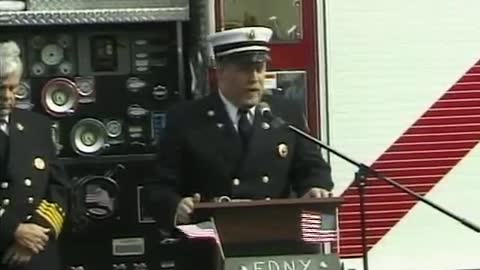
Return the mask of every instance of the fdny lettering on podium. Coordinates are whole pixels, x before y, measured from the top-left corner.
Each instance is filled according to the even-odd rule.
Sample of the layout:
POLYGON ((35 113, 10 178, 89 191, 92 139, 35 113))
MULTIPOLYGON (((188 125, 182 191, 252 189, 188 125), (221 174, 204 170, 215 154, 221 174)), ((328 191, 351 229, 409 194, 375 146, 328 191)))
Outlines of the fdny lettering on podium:
POLYGON ((342 269, 338 256, 335 254, 326 254, 318 253, 316 254, 306 254, 288 255, 274 256, 228 257, 225 258, 225 269, 240 270, 338 270, 342 269))
POLYGON ((246 266, 241 267, 242 270, 275 270, 309 270, 314 268, 309 267, 313 264, 311 259, 305 260, 300 259, 298 260, 279 261, 277 260, 255 261, 250 267, 246 266))

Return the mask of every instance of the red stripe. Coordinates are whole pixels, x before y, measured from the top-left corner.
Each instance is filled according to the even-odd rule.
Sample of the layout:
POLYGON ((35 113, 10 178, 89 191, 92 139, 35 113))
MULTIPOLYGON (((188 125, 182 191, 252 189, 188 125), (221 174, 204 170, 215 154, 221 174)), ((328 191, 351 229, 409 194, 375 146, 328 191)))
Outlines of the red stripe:
MULTIPOLYGON (((360 231, 359 230, 361 229, 351 229, 349 230, 345 230, 341 231, 342 237, 347 239, 348 238, 353 238, 358 237, 360 231)), ((374 233, 379 235, 381 234, 385 234, 391 228, 373 228, 368 230, 370 234, 371 233, 374 233)))
MULTIPOLYGON (((396 193, 402 193, 398 189, 393 186, 389 185, 387 186, 372 186, 368 187, 365 191, 365 196, 372 196, 396 193)), ((408 185, 405 186, 408 188, 418 193, 424 193, 430 191, 429 186, 430 188, 432 184, 429 183, 418 186, 408 185)), ((358 196, 358 189, 352 189, 345 193, 344 194, 344 198, 354 196, 358 196)))
MULTIPOLYGON (((403 185, 408 186, 413 185, 428 184, 435 183, 438 178, 442 176, 438 175, 416 175, 414 176, 396 177, 396 180, 401 180, 403 185)), ((368 178, 368 185, 366 188, 367 191, 374 186, 384 187, 385 185, 392 186, 386 182, 385 181, 371 178, 368 178)), ((354 186, 350 188, 354 190, 357 188, 354 186)))
POLYGON ((476 67, 478 66, 475 66, 471 68, 467 73, 480 73, 480 66, 476 67))
POLYGON ((386 169, 416 168, 418 167, 423 168, 430 167, 430 168, 450 166, 452 167, 456 165, 460 160, 459 156, 454 158, 450 159, 428 160, 413 160, 411 161, 399 160, 395 162, 394 160, 390 160, 390 162, 383 162, 375 164, 372 168, 379 170, 386 169))
MULTIPOLYGON (((416 202, 412 199, 408 201, 397 202, 393 202, 373 203, 368 202, 365 206, 365 210, 368 211, 384 211, 399 210, 403 210, 410 209, 415 203, 416 202)), ((355 202, 353 203, 343 204, 341 208, 340 214, 342 213, 351 211, 356 212, 360 211, 359 203, 355 202)), ((349 203, 349 200, 345 200, 348 201, 349 203)))
POLYGON ((465 142, 464 141, 460 142, 453 141, 446 143, 426 144, 404 145, 392 145, 386 152, 396 152, 419 151, 426 151, 433 150, 431 151, 449 150, 468 149, 472 149, 476 142, 469 141, 465 142))
MULTIPOLYGON (((480 86, 479 85, 471 84, 456 84, 450 88, 449 91, 450 92, 455 91, 472 90, 480 90, 480 86)), ((474 67, 471 69, 476 69, 474 70, 480 69, 480 67, 474 67)))
POLYGON ((428 141, 429 142, 443 142, 447 141, 449 142, 453 141, 476 140, 480 139, 480 132, 460 133, 455 133, 448 130, 448 134, 434 133, 436 134, 415 134, 415 136, 403 136, 396 141, 396 143, 419 143, 428 141))
MULTIPOLYGON (((408 212, 408 211, 402 209, 390 212, 386 212, 372 211, 367 211, 366 213, 366 217, 367 219, 371 219, 378 218, 379 215, 386 219, 400 218, 408 212)), ((344 220, 349 220, 353 218, 360 218, 360 212, 358 211, 353 211, 349 212, 344 212, 340 214, 339 219, 344 220)))
MULTIPOLYGON (((435 117, 422 118, 418 120, 415 124, 416 125, 447 125, 458 124, 475 123, 479 123, 480 117, 480 115, 471 115, 468 117, 455 117, 447 118, 449 117, 442 118, 438 117, 434 118, 435 117)), ((478 103, 480 100, 476 102, 478 103)))
MULTIPOLYGON (((340 238, 340 245, 342 248, 351 246, 355 246, 358 244, 356 243, 361 243, 361 239, 359 238, 349 239, 351 238, 342 238, 344 237, 340 238)), ((367 237, 367 246, 368 244, 371 248, 377 241, 381 239, 381 236, 374 236, 370 237, 367 237)), ((342 249, 342 253, 343 255, 343 251, 342 249)))
MULTIPOLYGON (((465 75, 453 86, 434 104, 401 136, 371 165, 385 175, 421 194, 425 194, 447 174, 480 140, 480 68, 478 64, 469 70, 470 75, 465 75), (446 111, 442 108, 453 108, 446 111)), ((366 219, 368 230, 368 242, 370 248, 374 245, 416 204, 414 199, 382 181, 369 179, 369 185, 366 190, 366 219)), ((339 212, 340 244, 340 252, 342 257, 349 258, 361 256, 361 243, 358 190, 353 184, 343 194, 345 201, 339 212)))
POLYGON ((459 80, 460 83, 469 82, 479 82, 480 80, 480 75, 467 74, 469 75, 467 76, 465 76, 459 80))
POLYGON ((477 99, 473 100, 473 99, 469 100, 443 100, 439 101, 436 103, 431 107, 432 109, 441 108, 450 108, 469 107, 473 107, 478 106, 478 104, 479 100, 477 99))
MULTIPOLYGON (((445 128, 444 124, 443 126, 415 126, 408 130, 407 133, 420 134, 441 134, 445 132, 445 128)), ((474 132, 480 132, 480 123, 478 123, 471 125, 465 125, 463 126, 455 124, 447 128, 449 133, 474 132)))
POLYGON ((385 169, 380 169, 379 172, 388 177, 392 178, 401 177, 412 176, 433 175, 445 175, 445 173, 451 169, 447 167, 429 168, 425 168, 417 167, 411 170, 405 169, 399 170, 401 169, 394 169, 390 171, 386 171, 385 169))
POLYGON ((426 118, 427 117, 432 117, 451 116, 457 116, 472 115, 476 115, 480 114, 480 110, 479 108, 471 107, 462 107, 458 108, 452 108, 432 109, 425 113, 426 118))

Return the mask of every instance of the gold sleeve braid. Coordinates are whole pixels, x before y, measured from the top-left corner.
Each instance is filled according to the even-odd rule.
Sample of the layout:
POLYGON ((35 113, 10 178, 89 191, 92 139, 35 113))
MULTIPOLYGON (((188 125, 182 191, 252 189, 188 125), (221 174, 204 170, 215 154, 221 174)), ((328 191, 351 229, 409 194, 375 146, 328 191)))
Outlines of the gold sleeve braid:
POLYGON ((36 213, 49 223, 53 229, 56 237, 58 237, 62 229, 65 217, 65 213, 61 207, 58 204, 54 203, 50 203, 43 199, 39 206, 36 210, 36 213))

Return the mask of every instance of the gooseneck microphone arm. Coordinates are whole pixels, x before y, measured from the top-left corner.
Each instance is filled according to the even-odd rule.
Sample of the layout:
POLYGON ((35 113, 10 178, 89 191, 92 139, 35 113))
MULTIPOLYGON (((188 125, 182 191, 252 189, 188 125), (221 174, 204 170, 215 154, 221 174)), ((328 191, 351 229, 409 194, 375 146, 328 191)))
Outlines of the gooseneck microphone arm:
POLYGON ((459 222, 463 225, 478 233, 480 232, 480 227, 468 220, 459 216, 452 212, 425 198, 408 188, 402 185, 394 180, 383 175, 367 165, 363 163, 358 162, 344 154, 338 151, 302 130, 286 122, 282 119, 273 115, 267 103, 261 103, 259 106, 259 110, 264 118, 265 118, 275 126, 287 126, 292 131, 302 137, 312 142, 331 153, 356 166, 358 170, 355 174, 355 182, 358 186, 359 190, 361 223, 362 244, 363 262, 364 270, 368 270, 368 251, 366 235, 365 200, 365 188, 367 185, 367 177, 374 177, 385 181, 420 201, 428 205, 451 218, 459 222))

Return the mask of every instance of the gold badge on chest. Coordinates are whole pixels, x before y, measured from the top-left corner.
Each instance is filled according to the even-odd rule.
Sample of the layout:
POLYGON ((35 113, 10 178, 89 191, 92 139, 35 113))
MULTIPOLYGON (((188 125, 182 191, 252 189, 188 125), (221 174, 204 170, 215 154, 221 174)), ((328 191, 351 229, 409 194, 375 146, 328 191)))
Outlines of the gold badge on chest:
POLYGON ((36 158, 35 158, 33 163, 34 167, 38 170, 44 170, 46 166, 45 162, 42 158, 38 157, 36 158))
POLYGON ((285 158, 288 156, 288 146, 286 144, 282 143, 277 146, 278 153, 280 157, 285 158))

